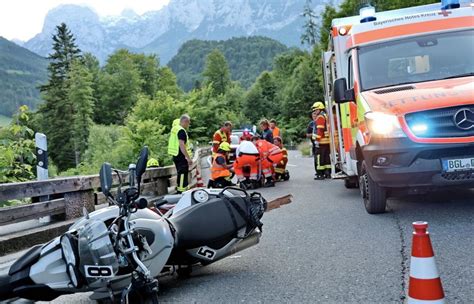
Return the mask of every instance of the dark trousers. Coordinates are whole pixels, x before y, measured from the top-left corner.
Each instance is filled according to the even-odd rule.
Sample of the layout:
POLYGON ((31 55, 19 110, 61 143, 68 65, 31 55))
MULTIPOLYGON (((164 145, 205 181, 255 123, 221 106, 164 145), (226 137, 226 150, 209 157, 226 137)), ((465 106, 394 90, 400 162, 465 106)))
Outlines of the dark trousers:
POLYGON ((320 144, 318 148, 313 145, 313 149, 314 163, 315 170, 318 175, 329 174, 329 170, 331 169, 330 152, 330 145, 328 144, 320 144))
POLYGON ((211 179, 209 182, 209 187, 212 188, 224 188, 230 186, 234 186, 234 185, 231 180, 223 177, 220 177, 213 181, 211 179))
POLYGON ((173 160, 174 163, 177 171, 177 185, 176 189, 178 193, 181 193, 186 191, 188 187, 189 181, 188 183, 189 167, 187 161, 179 158, 174 157, 173 160))

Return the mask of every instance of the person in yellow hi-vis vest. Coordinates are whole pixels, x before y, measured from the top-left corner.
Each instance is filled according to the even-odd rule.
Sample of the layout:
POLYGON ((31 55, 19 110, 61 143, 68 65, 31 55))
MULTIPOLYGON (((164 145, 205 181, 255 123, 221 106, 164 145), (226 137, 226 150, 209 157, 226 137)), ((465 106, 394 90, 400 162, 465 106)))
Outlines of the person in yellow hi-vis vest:
POLYGON ((178 119, 174 119, 168 143, 168 153, 173 157, 173 161, 175 165, 177 172, 177 192, 182 193, 188 189, 188 180, 189 168, 192 164, 191 151, 189 145, 189 140, 188 135, 186 130, 189 128, 190 123, 190 119, 189 115, 185 114, 178 119))

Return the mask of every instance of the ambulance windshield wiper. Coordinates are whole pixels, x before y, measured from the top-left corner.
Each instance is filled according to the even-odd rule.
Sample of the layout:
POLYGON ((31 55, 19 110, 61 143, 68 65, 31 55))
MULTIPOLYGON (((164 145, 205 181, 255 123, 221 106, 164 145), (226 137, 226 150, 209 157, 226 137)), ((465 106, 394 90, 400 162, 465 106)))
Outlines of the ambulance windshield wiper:
POLYGON ((474 76, 474 72, 470 72, 468 73, 467 73, 456 75, 451 76, 443 78, 440 80, 449 79, 458 78, 465 77, 474 76))

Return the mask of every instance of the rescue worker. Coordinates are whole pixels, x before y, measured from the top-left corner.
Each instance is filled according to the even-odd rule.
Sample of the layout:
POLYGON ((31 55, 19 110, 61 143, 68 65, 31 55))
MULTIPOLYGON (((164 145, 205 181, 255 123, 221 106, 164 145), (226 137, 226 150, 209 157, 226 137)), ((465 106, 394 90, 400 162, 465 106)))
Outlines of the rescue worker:
POLYGON ((330 178, 330 171, 331 167, 330 158, 330 142, 328 129, 327 125, 328 117, 325 111, 325 105, 321 102, 316 102, 311 106, 312 117, 313 121, 309 125, 307 131, 307 137, 310 138, 313 144, 313 151, 315 170, 316 172, 315 179, 322 180, 326 178, 330 178))
POLYGON ((159 167, 159 163, 157 159, 155 158, 150 158, 147 162, 147 168, 155 168, 159 167))
POLYGON ((213 155, 217 152, 221 143, 226 142, 230 144, 231 142, 231 138, 232 124, 230 121, 226 121, 221 128, 214 133, 213 138, 213 155))
POLYGON ((273 135, 271 130, 270 129, 270 125, 267 119, 262 119, 259 124, 261 132, 262 132, 262 139, 267 141, 272 144, 273 144, 273 135))
POLYGON ((275 164, 275 178, 277 181, 282 180, 287 180, 286 176, 287 176, 286 166, 288 162, 288 153, 287 149, 283 147, 282 139, 278 136, 274 138, 274 145, 276 145, 281 150, 282 154, 282 160, 275 164))
POLYGON ((248 130, 246 128, 243 132, 242 136, 240 138, 240 142, 247 141, 251 141, 252 137, 252 136, 248 130))
POLYGON ((232 165, 228 164, 228 157, 231 150, 230 143, 224 142, 220 144, 216 154, 213 157, 211 169, 211 178, 208 186, 216 188, 223 188, 228 186, 232 186, 234 185, 231 180, 233 176, 232 173, 232 165))
POLYGON ((170 134, 168 145, 168 153, 173 157, 173 161, 175 165, 177 172, 177 192, 181 193, 187 190, 188 186, 188 181, 189 167, 192 165, 191 150, 189 146, 189 140, 188 135, 186 130, 189 128, 190 122, 190 118, 188 114, 184 114, 178 119, 174 120, 170 134))
POLYGON ((278 137, 282 138, 281 137, 281 133, 280 130, 277 125, 277 123, 275 119, 271 119, 270 122, 270 128, 272 131, 273 138, 278 137))
POLYGON ((264 187, 271 187, 275 186, 273 178, 273 165, 281 161, 283 157, 282 151, 276 145, 258 137, 254 136, 252 140, 260 154, 261 167, 262 173, 266 180, 264 187))
POLYGON ((241 188, 245 189, 252 188, 257 188, 257 184, 260 171, 259 156, 259 152, 255 146, 251 141, 243 140, 237 150, 236 156, 236 160, 234 163, 234 170, 241 187, 241 188))

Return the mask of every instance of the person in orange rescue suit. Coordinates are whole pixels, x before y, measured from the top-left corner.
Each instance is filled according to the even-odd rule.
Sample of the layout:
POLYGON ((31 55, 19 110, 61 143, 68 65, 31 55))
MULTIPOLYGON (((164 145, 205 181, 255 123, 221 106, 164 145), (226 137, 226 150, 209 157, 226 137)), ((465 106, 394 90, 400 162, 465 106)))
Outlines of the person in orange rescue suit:
POLYGON ((233 176, 232 171, 232 165, 228 164, 228 156, 231 150, 230 143, 224 142, 220 144, 218 149, 213 158, 211 169, 211 177, 209 185, 215 188, 223 188, 229 186, 235 185, 231 182, 233 176))
POLYGON ((246 187, 251 187, 256 188, 259 174, 260 166, 260 155, 258 150, 252 141, 243 140, 237 149, 236 160, 233 165, 235 173, 239 182, 241 186, 241 188, 244 183, 246 187))
POLYGON ((270 130, 272 130, 272 132, 273 138, 278 137, 282 138, 281 137, 281 133, 280 130, 277 125, 277 123, 275 119, 271 119, 270 122, 270 130))
POLYGON ((274 138, 274 144, 281 149, 282 155, 282 160, 275 164, 275 170, 274 168, 275 174, 275 178, 277 181, 282 180, 285 178, 286 168, 286 166, 288 162, 288 153, 287 149, 283 147, 282 139, 278 136, 274 138))
POLYGON ((226 142, 230 144, 231 142, 231 138, 232 124, 230 121, 226 121, 221 128, 214 133, 213 138, 213 155, 217 152, 221 143, 226 142))
POLYGON ((283 159, 283 155, 281 149, 275 145, 265 140, 255 136, 252 139, 252 140, 260 154, 261 166, 262 173, 266 180, 265 187, 271 187, 275 186, 273 178, 273 165, 279 162, 283 159))
POLYGON ((327 125, 328 117, 325 111, 325 105, 321 102, 316 102, 312 105, 311 109, 313 121, 308 125, 307 135, 311 140, 313 144, 313 150, 316 174, 315 179, 322 180, 326 178, 330 178, 330 171, 331 167, 330 156, 330 142, 328 129, 327 125))
POLYGON ((247 141, 251 141, 252 137, 252 136, 248 130, 246 128, 243 132, 242 136, 240 138, 240 142, 247 141))

